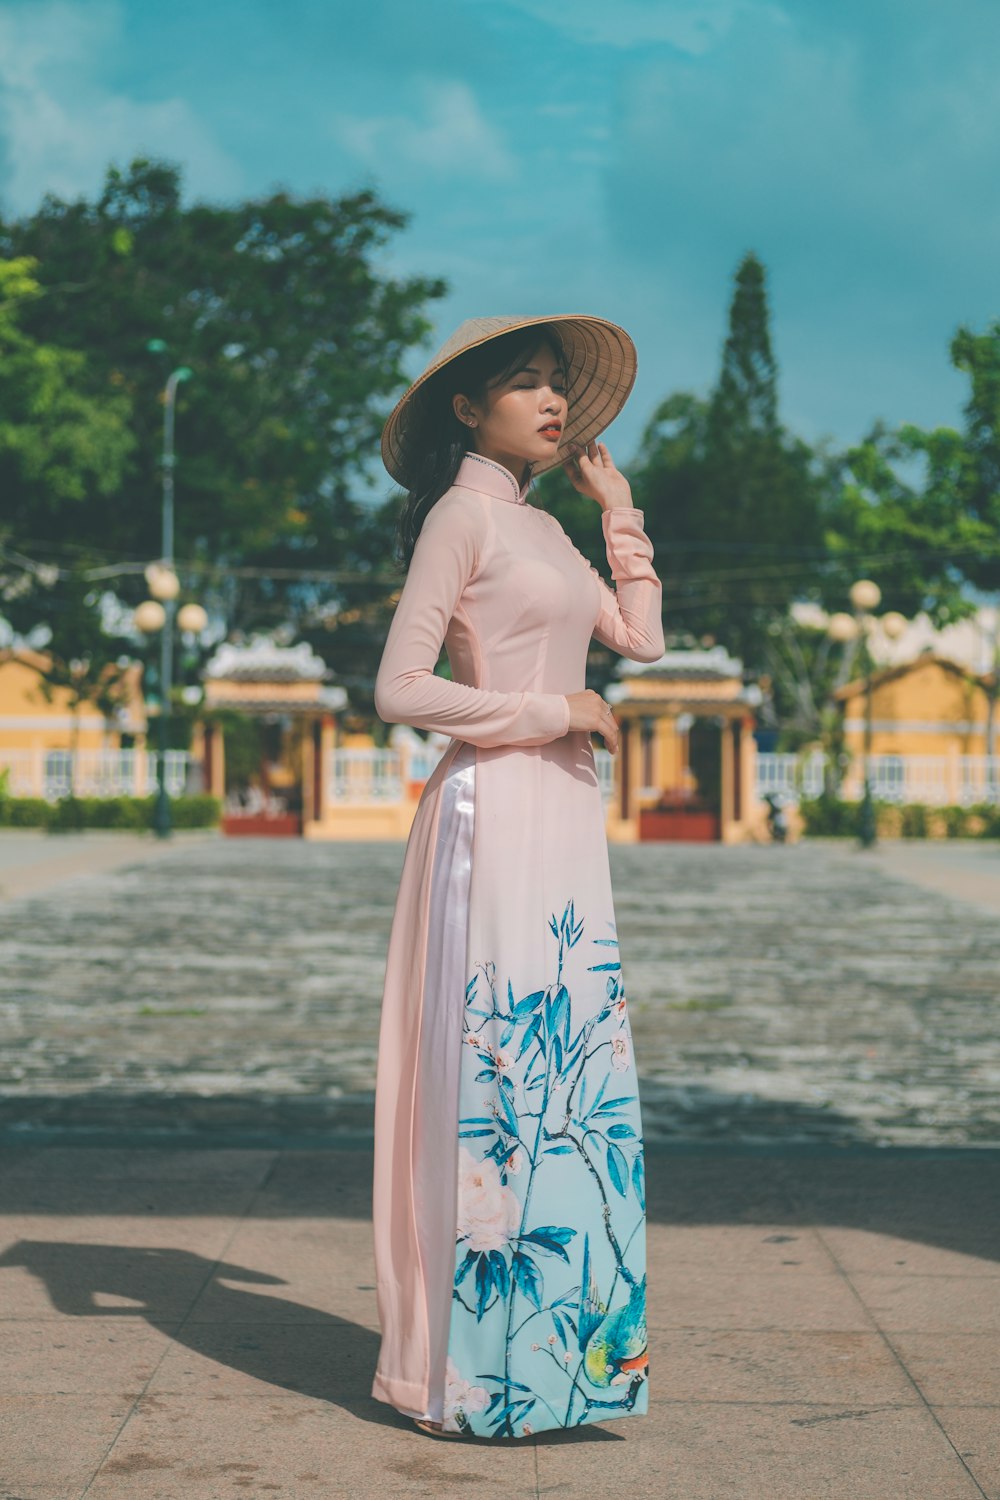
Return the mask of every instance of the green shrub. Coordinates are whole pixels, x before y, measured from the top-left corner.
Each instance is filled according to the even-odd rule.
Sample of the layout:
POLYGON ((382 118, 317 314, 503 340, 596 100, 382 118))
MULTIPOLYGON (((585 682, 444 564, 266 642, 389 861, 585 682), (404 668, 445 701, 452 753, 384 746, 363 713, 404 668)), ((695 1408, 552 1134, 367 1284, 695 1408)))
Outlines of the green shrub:
POLYGON ((878 806, 876 825, 877 836, 884 838, 898 838, 902 837, 903 811, 899 805, 891 803, 885 803, 878 806))
POLYGON ((219 824, 222 812, 222 803, 219 797, 207 794, 194 794, 175 799, 171 805, 173 825, 178 828, 195 828, 214 827, 219 824))
POLYGON ((81 831, 85 825, 85 800, 69 794, 51 806, 48 821, 49 832, 81 831))
POLYGON ((15 798, 0 798, 0 826, 23 828, 33 827, 43 828, 48 825, 51 807, 43 798, 27 797, 15 798))
POLYGON ((921 837, 928 837, 928 808, 921 804, 904 804, 901 809, 902 816, 901 833, 904 838, 921 837))
MULTIPOLYGON (((156 795, 141 798, 124 796, 107 798, 67 796, 52 804, 40 798, 0 798, 0 826, 45 828, 56 833, 98 829, 142 831, 153 827, 156 795)), ((171 823, 177 829, 217 827, 221 817, 221 799, 204 794, 171 798, 171 823)))
POLYGON ((70 796, 62 799, 54 805, 49 826, 51 831, 62 831, 88 829, 112 829, 138 831, 148 826, 143 805, 145 799, 126 797, 97 798, 93 797, 78 798, 70 796))
POLYGON ((1000 804, 982 803, 968 807, 966 825, 969 837, 1000 838, 1000 804))
POLYGON ((857 836, 861 804, 842 800, 834 796, 824 793, 815 798, 801 798, 799 805, 805 834, 817 836, 857 836))
POLYGON ((968 836, 968 810, 960 806, 948 806, 940 809, 940 816, 944 826, 944 833, 946 838, 956 838, 968 836))
MULTIPOLYGON (((937 807, 920 804, 896 804, 877 801, 875 805, 877 835, 882 838, 1000 838, 1000 805, 985 803, 970 807, 954 806, 937 807)), ((832 796, 822 795, 811 799, 802 799, 799 805, 805 834, 817 836, 858 836, 861 802, 847 802, 832 796)))

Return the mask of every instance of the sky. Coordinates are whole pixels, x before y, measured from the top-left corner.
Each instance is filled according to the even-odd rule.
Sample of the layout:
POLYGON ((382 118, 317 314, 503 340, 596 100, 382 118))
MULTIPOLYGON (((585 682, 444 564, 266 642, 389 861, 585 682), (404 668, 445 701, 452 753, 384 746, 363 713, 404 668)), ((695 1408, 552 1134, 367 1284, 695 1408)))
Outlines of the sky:
POLYGON ((623 324, 638 345, 638 376, 630 401, 605 436, 617 461, 627 465, 657 404, 678 389, 707 393, 717 374, 734 271, 748 249, 766 265, 783 421, 808 441, 856 442, 874 421, 959 424, 967 383, 949 364, 949 339, 962 322, 980 331, 1000 315, 1000 124, 1000 4, 978 0, 572 0, 208 0, 0 0, 0 210, 29 214, 48 190, 69 198, 98 191, 108 164, 146 153, 182 164, 185 200, 231 201, 280 189, 337 196, 368 186, 410 219, 379 258, 391 274, 443 276, 450 294, 430 307, 435 336, 408 361, 411 378, 462 319, 476 315, 594 313, 623 324))

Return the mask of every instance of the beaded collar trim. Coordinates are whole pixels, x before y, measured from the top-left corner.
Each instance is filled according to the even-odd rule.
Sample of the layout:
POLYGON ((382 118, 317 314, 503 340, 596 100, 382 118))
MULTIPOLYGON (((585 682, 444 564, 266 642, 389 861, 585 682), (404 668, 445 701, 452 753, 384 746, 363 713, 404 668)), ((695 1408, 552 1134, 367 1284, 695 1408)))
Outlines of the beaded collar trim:
POLYGON ((514 503, 525 504, 531 478, 520 490, 515 477, 507 467, 474 452, 467 450, 456 476, 456 483, 464 482, 477 489, 482 488, 485 492, 500 498, 507 499, 514 503), (484 466, 479 470, 475 470, 475 465, 484 466), (480 482, 472 483, 473 477, 480 482))

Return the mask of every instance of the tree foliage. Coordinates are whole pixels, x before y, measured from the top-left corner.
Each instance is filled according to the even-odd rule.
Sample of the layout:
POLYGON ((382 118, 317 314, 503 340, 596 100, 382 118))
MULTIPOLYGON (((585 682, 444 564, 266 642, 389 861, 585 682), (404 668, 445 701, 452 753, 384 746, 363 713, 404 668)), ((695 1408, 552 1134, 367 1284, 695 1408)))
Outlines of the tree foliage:
POLYGON ((718 640, 754 668, 762 663, 767 623, 796 593, 813 585, 823 558, 825 527, 835 505, 837 460, 822 450, 815 452, 784 429, 778 416, 777 369, 770 336, 764 269, 754 254, 748 254, 737 271, 719 377, 707 399, 684 391, 670 396, 657 408, 643 435, 634 471, 633 490, 655 546, 664 579, 665 627, 676 634, 718 640))
POLYGON ((0 493, 3 497, 0 526, 12 532, 21 520, 46 534, 56 522, 71 523, 90 506, 98 507, 115 493, 134 442, 129 426, 130 404, 106 382, 102 385, 85 353, 34 337, 28 329, 43 289, 38 279, 38 263, 30 256, 0 261, 0 493))
MULTIPOLYGON (((78 372, 82 395, 109 412, 127 411, 130 442, 117 471, 70 497, 59 484, 46 484, 43 508, 30 484, 16 483, 4 493, 2 524, 25 542, 71 540, 103 556, 146 563, 160 554, 162 393, 170 368, 187 364, 195 377, 179 388, 176 409, 176 552, 186 589, 222 616, 231 632, 290 623, 295 630, 322 614, 359 612, 365 628, 319 631, 314 643, 335 667, 350 665, 363 680, 371 678, 386 619, 388 542, 377 509, 363 503, 366 464, 371 469, 386 408, 406 380, 401 362, 408 349, 430 332, 424 305, 446 290, 440 278, 393 278, 378 265, 383 245, 408 219, 366 190, 345 196, 296 199, 283 192, 231 205, 182 204, 180 170, 173 164, 136 157, 124 172, 112 166, 97 197, 67 202, 49 194, 32 215, 0 225, 0 250, 12 259, 32 256, 41 286, 22 311, 26 335, 73 360, 87 359, 78 372), (151 339, 166 343, 165 355, 149 351, 151 339)), ((139 567, 115 584, 126 605, 136 603, 146 590, 139 567)))
POLYGON ((82 537, 61 578, 53 564, 37 565, 18 549, 17 517, 27 518, 42 535, 75 534, 75 518, 89 506, 105 503, 114 495, 133 445, 127 399, 94 380, 84 353, 34 339, 24 330, 28 311, 41 295, 36 262, 28 256, 0 262, 0 496, 0 611, 16 633, 25 635, 44 623, 46 660, 40 669, 40 688, 50 701, 56 689, 66 690, 72 713, 91 702, 110 715, 125 695, 123 643, 104 630, 100 614, 100 591, 87 579, 87 549, 82 537))

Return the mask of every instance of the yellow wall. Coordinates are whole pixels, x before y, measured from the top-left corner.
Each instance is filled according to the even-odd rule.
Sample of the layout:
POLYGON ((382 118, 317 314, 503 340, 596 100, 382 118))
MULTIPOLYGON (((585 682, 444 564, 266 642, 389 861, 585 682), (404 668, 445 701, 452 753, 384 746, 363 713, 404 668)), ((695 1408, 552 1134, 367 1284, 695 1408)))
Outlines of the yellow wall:
MULTIPOLYGON (((987 696, 983 686, 936 660, 918 661, 909 670, 872 687, 873 755, 980 755, 986 753, 985 736, 987 696)), ((864 744, 865 694, 862 687, 844 699, 845 746, 852 755, 861 756, 864 744)))
MULTIPOLYGON (((51 703, 43 696, 39 673, 30 662, 43 660, 36 653, 24 652, 20 656, 0 655, 0 749, 43 750, 73 748, 73 717, 68 691, 54 689, 51 703)), ((121 736, 118 726, 108 727, 100 713, 88 704, 80 712, 78 744, 80 749, 119 749, 121 736)), ((145 719, 136 670, 133 676, 133 691, 130 703, 131 715, 141 727, 145 719)))

